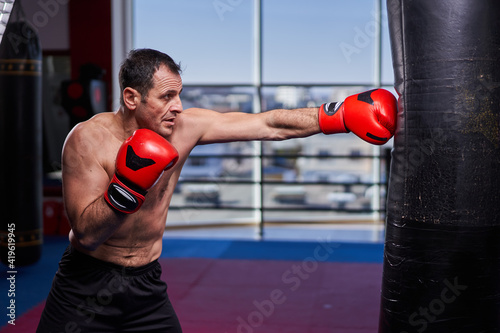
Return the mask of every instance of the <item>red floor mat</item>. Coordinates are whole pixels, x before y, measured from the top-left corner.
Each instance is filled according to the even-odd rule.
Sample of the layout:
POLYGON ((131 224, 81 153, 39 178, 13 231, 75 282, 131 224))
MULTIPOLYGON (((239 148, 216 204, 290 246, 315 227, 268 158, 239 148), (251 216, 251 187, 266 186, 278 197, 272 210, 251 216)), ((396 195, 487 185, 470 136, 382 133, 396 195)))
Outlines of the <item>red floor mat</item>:
POLYGON ((186 333, 193 332, 240 332, 244 333, 275 332, 301 332, 372 333, 377 331, 378 323, 382 264, 342 263, 320 263, 313 260, 297 261, 195 259, 181 259, 161 259, 164 270, 163 278, 169 283, 169 294, 186 333))
MULTIPOLYGON (((377 331, 378 323, 382 264, 318 262, 311 258, 300 261, 206 259, 180 258, 160 258, 163 269, 163 279, 168 282, 170 298, 177 312, 185 333, 324 333, 328 332, 343 333, 372 333, 377 331)), ((0 330, 1 333, 26 332, 34 332, 44 305, 40 304, 29 312, 16 319, 16 326, 8 325, 0 330)))

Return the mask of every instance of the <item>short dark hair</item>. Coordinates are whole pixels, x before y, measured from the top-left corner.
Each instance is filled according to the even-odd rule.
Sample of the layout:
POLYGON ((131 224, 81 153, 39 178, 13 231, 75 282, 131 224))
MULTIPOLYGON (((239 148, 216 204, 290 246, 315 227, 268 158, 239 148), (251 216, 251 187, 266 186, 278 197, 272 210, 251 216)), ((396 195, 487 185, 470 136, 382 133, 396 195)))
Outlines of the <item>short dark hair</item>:
POLYGON ((153 49, 143 48, 145 49, 135 49, 130 51, 127 57, 122 63, 120 69, 119 76, 120 90, 121 88, 120 104, 124 106, 123 95, 123 91, 127 86, 136 90, 141 94, 143 101, 149 91, 153 86, 153 74, 159 69, 161 65, 165 65, 173 73, 179 75, 182 71, 179 64, 174 61, 171 57, 164 53, 153 49))

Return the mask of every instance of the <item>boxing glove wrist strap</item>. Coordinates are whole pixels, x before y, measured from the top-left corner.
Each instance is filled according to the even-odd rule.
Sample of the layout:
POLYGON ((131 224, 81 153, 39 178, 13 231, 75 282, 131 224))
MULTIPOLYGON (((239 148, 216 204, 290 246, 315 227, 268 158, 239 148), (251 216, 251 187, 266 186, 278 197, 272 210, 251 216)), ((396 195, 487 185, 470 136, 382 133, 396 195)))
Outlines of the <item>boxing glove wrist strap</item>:
POLYGON ((318 116, 320 130, 325 134, 346 133, 350 132, 345 126, 344 119, 343 110, 341 109, 344 103, 342 102, 337 103, 333 102, 331 103, 326 103, 320 106, 318 116))
POLYGON ((145 196, 147 192, 139 189, 133 189, 132 186, 128 185, 123 181, 115 174, 109 185, 104 197, 107 203, 113 208, 118 211, 129 214, 136 212, 142 205, 145 199, 145 196))

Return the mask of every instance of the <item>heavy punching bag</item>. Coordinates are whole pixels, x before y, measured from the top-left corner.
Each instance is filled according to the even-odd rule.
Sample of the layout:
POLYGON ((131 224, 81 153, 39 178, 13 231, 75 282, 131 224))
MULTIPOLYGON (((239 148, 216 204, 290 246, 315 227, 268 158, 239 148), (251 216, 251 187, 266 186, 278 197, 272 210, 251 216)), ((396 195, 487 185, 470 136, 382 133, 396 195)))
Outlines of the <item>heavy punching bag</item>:
POLYGON ((2 262, 11 268, 34 263, 40 258, 42 241, 42 129, 41 68, 41 50, 38 38, 32 27, 24 20, 20 2, 16 1, 0 45, 0 179, 2 197, 0 209, 2 213, 0 236, 0 257, 2 262))
POLYGON ((399 96, 398 128, 395 135, 390 177, 379 333, 448 332, 480 333, 500 331, 500 2, 496 0, 388 0, 387 4, 396 89, 399 96))

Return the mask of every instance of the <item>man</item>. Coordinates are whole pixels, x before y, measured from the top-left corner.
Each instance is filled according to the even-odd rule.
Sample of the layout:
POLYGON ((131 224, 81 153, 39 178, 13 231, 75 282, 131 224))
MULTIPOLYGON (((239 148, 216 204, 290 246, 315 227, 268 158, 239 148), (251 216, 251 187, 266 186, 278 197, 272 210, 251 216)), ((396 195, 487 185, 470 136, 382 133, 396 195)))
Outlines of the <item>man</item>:
POLYGON ((157 261, 162 251, 162 239, 170 201, 184 163, 194 146, 201 144, 249 140, 282 140, 313 135, 322 132, 327 134, 353 132, 365 140, 374 144, 383 144, 391 138, 395 130, 396 104, 394 96, 387 91, 378 89, 349 97, 342 103, 330 103, 317 108, 307 108, 291 110, 273 110, 257 114, 235 112, 222 114, 214 111, 195 108, 183 110, 180 97, 182 86, 179 66, 167 55, 151 49, 133 50, 122 65, 120 72, 121 106, 117 112, 99 114, 75 127, 67 137, 62 154, 63 193, 66 209, 71 225, 70 244, 63 256, 39 324, 38 332, 126 332, 130 331, 151 332, 181 332, 179 322, 166 293, 166 284, 160 280, 161 268, 157 261))

